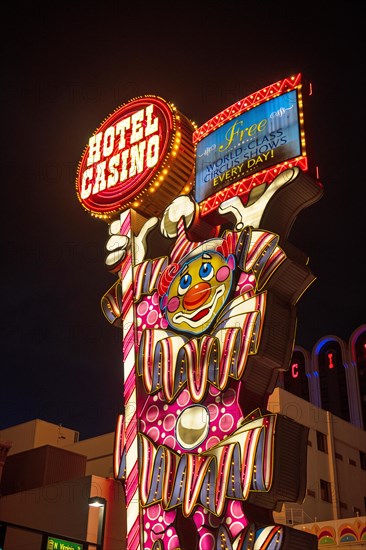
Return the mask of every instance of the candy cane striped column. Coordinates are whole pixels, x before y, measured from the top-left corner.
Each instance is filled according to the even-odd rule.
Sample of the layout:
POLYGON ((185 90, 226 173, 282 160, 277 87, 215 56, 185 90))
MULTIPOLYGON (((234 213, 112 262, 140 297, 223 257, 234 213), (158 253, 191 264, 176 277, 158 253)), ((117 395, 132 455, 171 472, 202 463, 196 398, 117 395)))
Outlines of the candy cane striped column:
POLYGON ((132 213, 130 209, 120 214, 121 228, 121 234, 128 236, 130 245, 121 269, 122 301, 122 325, 123 343, 122 347, 123 359, 124 383, 125 425, 126 480, 125 484, 127 515, 127 550, 140 550, 140 529, 139 506, 138 475, 138 440, 136 375, 135 361, 134 328, 133 287, 133 250, 132 213))

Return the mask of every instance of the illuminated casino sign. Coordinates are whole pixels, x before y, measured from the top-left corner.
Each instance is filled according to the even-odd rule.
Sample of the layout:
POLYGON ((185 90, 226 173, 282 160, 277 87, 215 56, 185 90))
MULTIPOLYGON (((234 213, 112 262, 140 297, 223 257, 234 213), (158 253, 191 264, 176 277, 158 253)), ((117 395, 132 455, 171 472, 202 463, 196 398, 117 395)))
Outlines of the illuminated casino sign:
MULTIPOLYGON (((280 509, 282 502, 302 502, 305 496, 308 428, 282 415, 269 413, 267 402, 280 371, 290 366, 296 327, 296 303, 315 278, 301 256, 287 256, 287 235, 297 214, 322 196, 322 186, 303 172, 306 167, 300 127, 299 76, 281 81, 238 103, 193 132, 193 124, 163 100, 149 96, 128 103, 113 115, 94 133, 83 156, 78 175, 78 197, 85 209, 109 221, 105 265, 117 278, 101 299, 101 308, 108 322, 121 331, 123 411, 117 418, 114 451, 114 476, 123 484, 126 508, 126 547, 130 550, 152 550, 277 549, 300 548, 317 549, 316 537, 271 521, 270 511, 280 509), (255 185, 267 183, 257 200, 240 201, 255 185), (217 223, 204 215, 215 209, 221 217, 217 223), (191 189, 196 165, 195 195, 191 189)), ((300 369, 293 363, 291 372, 296 379, 300 369)))
POLYGON ((220 202, 234 196, 245 196, 257 185, 269 181, 285 168, 298 165, 303 169, 307 168, 303 122, 301 86, 301 74, 271 85, 239 101, 209 121, 195 132, 194 139, 196 146, 195 196, 198 203, 204 203, 201 207, 202 214, 208 213, 220 202), (217 194, 224 189, 229 192, 217 194))
POLYGON ((194 127, 192 123, 177 111, 173 105, 156 96, 144 96, 128 102, 115 110, 101 125, 90 138, 79 165, 76 184, 78 197, 84 208, 95 216, 108 219, 130 205, 146 214, 154 215, 174 196, 186 187, 186 191, 190 189, 190 179, 194 163, 192 137, 194 127), (156 194, 160 187, 164 189, 164 194, 156 194))

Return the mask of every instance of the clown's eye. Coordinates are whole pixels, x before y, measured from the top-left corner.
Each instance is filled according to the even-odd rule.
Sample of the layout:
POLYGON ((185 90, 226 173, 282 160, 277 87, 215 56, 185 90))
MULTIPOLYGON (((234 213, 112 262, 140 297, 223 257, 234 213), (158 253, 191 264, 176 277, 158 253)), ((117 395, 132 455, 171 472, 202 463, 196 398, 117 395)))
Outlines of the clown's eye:
POLYGON ((185 293, 188 289, 191 283, 192 279, 192 278, 189 274, 185 274, 181 279, 178 288, 178 294, 181 295, 185 293))
POLYGON ((203 263, 199 271, 199 276, 200 274, 201 279, 206 280, 210 280, 213 276, 213 268, 211 264, 206 262, 207 263, 203 263))

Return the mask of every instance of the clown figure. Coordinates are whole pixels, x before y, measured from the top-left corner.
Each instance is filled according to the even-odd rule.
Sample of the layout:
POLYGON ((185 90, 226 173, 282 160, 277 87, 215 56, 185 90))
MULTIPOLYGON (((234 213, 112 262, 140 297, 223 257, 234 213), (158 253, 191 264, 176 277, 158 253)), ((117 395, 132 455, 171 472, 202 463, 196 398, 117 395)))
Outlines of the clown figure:
MULTIPOLYGON (((299 501, 303 487, 294 488, 293 494, 282 494, 278 483, 279 469, 274 467, 284 426, 297 447, 302 446, 307 434, 294 423, 268 411, 265 406, 274 382, 276 371, 291 355, 291 343, 286 345, 286 353, 279 347, 277 362, 267 357, 264 345, 271 341, 270 315, 280 313, 288 324, 289 339, 294 331, 293 296, 284 298, 283 281, 295 267, 279 244, 280 237, 276 233, 247 225, 240 219, 232 228, 206 240, 194 241, 188 236, 187 215, 178 216, 176 202, 164 212, 159 231, 175 241, 168 255, 146 260, 146 234, 142 230, 136 248, 133 283, 134 345, 136 361, 138 442, 138 476, 141 537, 144 550, 157 550, 280 549, 315 548, 313 539, 310 546, 302 546, 304 533, 289 534, 288 528, 272 523, 271 512, 284 500, 299 501)), ((102 308, 109 321, 118 326, 124 307, 124 296, 118 283, 103 297, 102 308)), ((118 478, 125 479, 124 427, 122 423, 118 478)), ((123 274, 124 254, 114 252, 114 260, 123 274)), ((116 233, 121 250, 133 244, 116 233)), ((294 292, 299 295, 304 291, 305 279, 294 292)), ((149 221, 149 232, 158 223, 149 221)))

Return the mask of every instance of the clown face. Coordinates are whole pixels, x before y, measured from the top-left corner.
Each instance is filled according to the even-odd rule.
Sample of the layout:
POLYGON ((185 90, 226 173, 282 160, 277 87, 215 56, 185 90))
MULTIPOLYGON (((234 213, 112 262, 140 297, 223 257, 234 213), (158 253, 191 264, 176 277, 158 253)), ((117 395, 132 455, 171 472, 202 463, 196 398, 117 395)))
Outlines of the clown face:
POLYGON ((208 251, 200 254, 185 262, 172 281, 162 302, 162 308, 165 309, 167 320, 172 328, 180 331, 200 334, 209 328, 226 302, 232 286, 233 273, 235 266, 235 260, 233 255, 229 255, 227 259, 217 251, 208 251))

